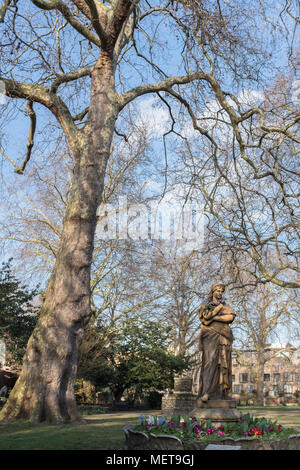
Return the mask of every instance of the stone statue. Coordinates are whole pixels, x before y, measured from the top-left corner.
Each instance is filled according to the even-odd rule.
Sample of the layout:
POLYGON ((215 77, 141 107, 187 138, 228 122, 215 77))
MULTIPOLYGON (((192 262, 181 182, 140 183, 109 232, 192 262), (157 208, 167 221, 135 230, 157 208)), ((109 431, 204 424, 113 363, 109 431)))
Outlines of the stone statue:
POLYGON ((225 289, 225 285, 220 283, 216 283, 212 285, 211 291, 206 303, 202 305, 199 310, 199 317, 201 322, 200 343, 200 347, 202 351, 202 360, 199 383, 199 391, 198 395, 202 402, 206 403, 209 399, 218 400, 226 400, 231 399, 232 389, 232 347, 233 337, 231 329, 229 325, 234 321, 235 315, 233 309, 226 304, 223 295, 225 289))

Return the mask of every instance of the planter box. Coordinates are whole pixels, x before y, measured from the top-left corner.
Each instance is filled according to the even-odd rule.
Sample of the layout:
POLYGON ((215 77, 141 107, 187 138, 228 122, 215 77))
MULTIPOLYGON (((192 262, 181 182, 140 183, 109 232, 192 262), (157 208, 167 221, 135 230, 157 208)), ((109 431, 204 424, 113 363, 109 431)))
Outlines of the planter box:
POLYGON ((227 446, 236 446, 244 450, 300 450, 300 433, 289 436, 288 440, 264 441, 247 437, 243 438, 235 439, 228 437, 215 441, 202 441, 190 439, 182 440, 174 436, 164 435, 147 434, 143 432, 134 430, 134 425, 128 425, 123 428, 125 434, 126 442, 123 448, 125 450, 205 450, 209 444, 215 444, 227 446))

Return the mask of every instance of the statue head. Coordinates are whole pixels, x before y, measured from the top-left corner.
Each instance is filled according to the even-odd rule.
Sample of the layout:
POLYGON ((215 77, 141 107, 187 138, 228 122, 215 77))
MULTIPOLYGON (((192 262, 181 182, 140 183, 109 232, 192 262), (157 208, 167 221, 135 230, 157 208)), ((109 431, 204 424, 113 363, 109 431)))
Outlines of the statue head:
POLYGON ((225 290, 225 284, 221 283, 214 283, 211 287, 210 293, 208 298, 208 302, 210 302, 212 301, 214 296, 215 296, 220 300, 225 290))

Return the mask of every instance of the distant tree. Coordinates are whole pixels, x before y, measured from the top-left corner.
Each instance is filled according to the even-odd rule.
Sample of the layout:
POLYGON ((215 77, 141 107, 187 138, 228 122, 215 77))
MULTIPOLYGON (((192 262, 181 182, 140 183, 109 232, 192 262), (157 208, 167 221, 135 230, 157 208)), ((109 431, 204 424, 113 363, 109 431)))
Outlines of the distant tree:
POLYGON ((247 367, 255 382, 257 391, 257 404, 263 404, 264 392, 264 373, 265 365, 276 356, 284 355, 288 360, 291 353, 289 345, 283 346, 279 348, 271 348, 272 342, 276 342, 280 341, 280 335, 284 332, 291 336, 291 329, 298 331, 299 326, 299 321, 297 321, 297 298, 292 295, 291 289, 278 288, 270 283, 268 284, 261 284, 253 291, 239 290, 235 292, 233 297, 236 305, 235 335, 236 339, 236 349, 237 361, 242 365, 247 367), (254 351, 255 361, 252 355, 249 359, 244 353, 248 349, 254 351))
POLYGON ((174 373, 178 373, 189 367, 189 360, 187 356, 176 356, 168 350, 174 339, 170 333, 171 327, 162 326, 158 321, 129 319, 121 325, 116 335, 112 335, 110 344, 103 348, 100 335, 102 330, 91 327, 89 333, 83 342, 79 359, 78 376, 90 381, 98 387, 110 386, 115 401, 120 401, 125 391, 130 391, 133 402, 146 391, 154 391, 172 386, 174 373), (95 345, 95 337, 98 333, 100 341, 95 345), (89 338, 93 346, 92 350, 88 348, 89 338))
POLYGON ((38 288, 31 290, 22 284, 19 280, 15 278, 11 271, 11 259, 7 262, 2 264, 0 271, 0 336, 5 342, 8 355, 8 363, 11 365, 20 365, 23 357, 28 340, 35 326, 37 319, 37 308, 32 303, 34 297, 38 295, 38 288))

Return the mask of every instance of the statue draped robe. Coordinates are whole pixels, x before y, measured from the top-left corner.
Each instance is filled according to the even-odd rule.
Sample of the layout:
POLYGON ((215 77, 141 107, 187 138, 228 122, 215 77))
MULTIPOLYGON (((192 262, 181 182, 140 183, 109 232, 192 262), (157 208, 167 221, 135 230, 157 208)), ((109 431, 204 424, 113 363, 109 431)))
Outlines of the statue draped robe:
MULTIPOLYGON (((200 348, 202 351, 202 361, 199 382, 199 396, 203 396, 204 394, 208 394, 210 399, 230 399, 232 392, 232 348, 233 336, 228 323, 213 321, 208 325, 202 323, 200 335, 200 348)), ((205 310, 200 315, 201 320, 205 319, 205 310)))

